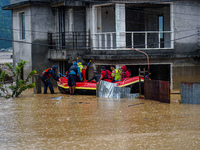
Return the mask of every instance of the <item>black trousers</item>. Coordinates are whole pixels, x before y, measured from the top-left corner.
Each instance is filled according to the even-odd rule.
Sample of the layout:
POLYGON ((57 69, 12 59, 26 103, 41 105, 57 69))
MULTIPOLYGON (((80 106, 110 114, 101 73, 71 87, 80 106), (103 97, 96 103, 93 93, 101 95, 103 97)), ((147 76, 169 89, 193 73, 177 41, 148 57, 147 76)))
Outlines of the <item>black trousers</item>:
POLYGON ((49 88, 51 92, 51 93, 55 93, 54 92, 53 86, 51 82, 48 78, 45 78, 41 77, 41 79, 44 84, 44 93, 47 93, 47 89, 49 86, 49 88))

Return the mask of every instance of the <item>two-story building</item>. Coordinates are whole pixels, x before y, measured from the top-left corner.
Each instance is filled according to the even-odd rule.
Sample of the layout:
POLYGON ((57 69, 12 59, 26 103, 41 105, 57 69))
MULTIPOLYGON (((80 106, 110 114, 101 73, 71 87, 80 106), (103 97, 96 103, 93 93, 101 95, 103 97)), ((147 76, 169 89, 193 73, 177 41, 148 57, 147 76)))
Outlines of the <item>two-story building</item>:
POLYGON ((88 77, 92 77, 92 72, 95 68, 100 71, 100 66, 103 65, 107 66, 114 65, 118 68, 125 64, 131 71, 133 76, 138 74, 138 68, 147 68, 147 56, 130 48, 135 48, 148 54, 149 60, 151 79, 170 81, 172 89, 180 89, 180 82, 199 82, 200 70, 200 41, 199 37, 200 21, 200 1, 196 0, 140 0, 112 1, 76 0, 10 0, 10 5, 3 7, 6 10, 12 10, 13 28, 13 37, 14 59, 15 63, 21 60, 28 60, 29 64, 24 69, 24 75, 29 71, 35 69, 40 72, 54 64, 59 65, 59 71, 63 73, 69 68, 72 60, 78 57, 81 61, 86 63, 90 60, 93 60, 88 70, 88 77))

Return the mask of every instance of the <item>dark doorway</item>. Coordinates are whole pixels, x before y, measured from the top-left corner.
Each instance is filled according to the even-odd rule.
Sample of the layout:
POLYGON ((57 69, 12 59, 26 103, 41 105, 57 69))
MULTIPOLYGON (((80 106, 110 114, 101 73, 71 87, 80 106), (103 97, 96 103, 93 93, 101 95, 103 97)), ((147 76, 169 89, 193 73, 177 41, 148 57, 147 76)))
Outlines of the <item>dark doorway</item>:
MULTIPOLYGON (((150 65, 150 78, 153 80, 157 80, 170 81, 170 64, 157 64, 155 65, 150 65)), ((148 68, 147 65, 131 65, 129 66, 126 67, 131 70, 131 76, 138 76, 139 74, 139 69, 140 67, 142 71, 144 67, 147 72, 148 68)))

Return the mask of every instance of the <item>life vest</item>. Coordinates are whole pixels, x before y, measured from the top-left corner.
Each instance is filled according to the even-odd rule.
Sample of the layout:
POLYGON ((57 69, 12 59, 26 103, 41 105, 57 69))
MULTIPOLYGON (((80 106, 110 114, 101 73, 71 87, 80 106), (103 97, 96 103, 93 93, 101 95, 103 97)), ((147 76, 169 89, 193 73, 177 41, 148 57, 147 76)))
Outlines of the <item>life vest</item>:
POLYGON ((77 62, 77 65, 80 69, 81 74, 82 72, 83 66, 81 62, 77 62))
POLYGON ((50 72, 48 71, 53 69, 52 68, 50 68, 46 69, 45 71, 43 71, 42 75, 45 77, 49 78, 53 76, 47 72, 50 72))
POLYGON ((106 72, 106 76, 103 77, 103 80, 107 79, 111 79, 111 73, 107 70, 103 70, 106 72))
POLYGON ((73 72, 77 73, 77 69, 75 65, 72 65, 69 70, 69 74, 71 71, 75 71, 73 72))
POLYGON ((122 79, 125 78, 129 78, 130 77, 130 73, 128 70, 124 71, 122 73, 122 79), (128 71, 129 75, 129 76, 125 76, 127 75, 125 73, 128 71))
POLYGON ((121 71, 119 69, 115 69, 115 81, 119 81, 121 78, 121 71))

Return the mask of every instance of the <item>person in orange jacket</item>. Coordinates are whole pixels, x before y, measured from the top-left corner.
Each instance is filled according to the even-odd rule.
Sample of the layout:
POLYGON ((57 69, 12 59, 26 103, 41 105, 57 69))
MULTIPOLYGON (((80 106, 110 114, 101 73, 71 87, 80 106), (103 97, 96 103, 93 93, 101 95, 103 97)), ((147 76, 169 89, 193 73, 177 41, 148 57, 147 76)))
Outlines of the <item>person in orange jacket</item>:
POLYGON ((44 94, 47 94, 47 90, 48 86, 51 92, 51 94, 58 94, 54 92, 53 86, 50 80, 50 77, 52 77, 57 81, 59 81, 59 77, 57 76, 55 72, 56 72, 58 68, 57 66, 53 66, 52 68, 49 68, 42 72, 41 76, 40 74, 41 79, 44 84, 44 94))

